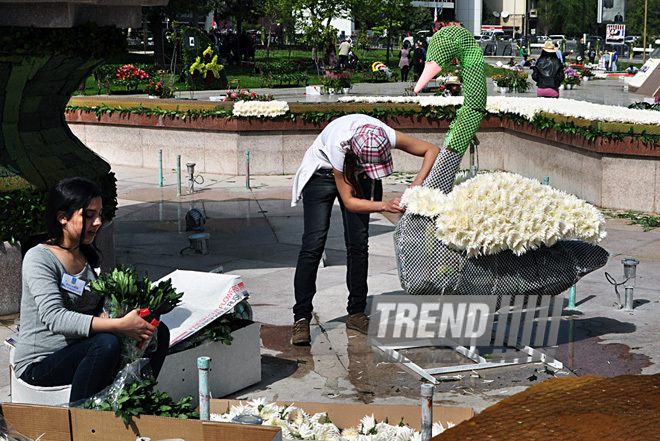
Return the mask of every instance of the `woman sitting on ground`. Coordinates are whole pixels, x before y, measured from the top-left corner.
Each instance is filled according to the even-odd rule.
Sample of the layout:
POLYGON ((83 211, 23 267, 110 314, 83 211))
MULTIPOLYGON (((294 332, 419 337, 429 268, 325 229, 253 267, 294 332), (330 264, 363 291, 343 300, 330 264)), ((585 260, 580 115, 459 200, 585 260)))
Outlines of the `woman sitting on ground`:
POLYGON ((94 268, 99 268, 100 256, 94 241, 101 226, 102 202, 100 189, 93 182, 83 178, 68 178, 57 183, 51 190, 46 203, 45 222, 49 240, 31 249, 25 254, 22 271, 23 284, 19 331, 14 360, 16 376, 30 385, 47 387, 72 384, 69 402, 75 402, 92 396, 111 384, 118 370, 122 343, 116 333, 121 333, 139 342, 149 339, 157 332, 157 349, 148 355, 153 375, 157 376, 162 366, 169 343, 169 329, 162 323, 156 328, 141 318, 137 309, 120 318, 101 317, 102 298, 89 289, 89 282, 96 278, 94 268))

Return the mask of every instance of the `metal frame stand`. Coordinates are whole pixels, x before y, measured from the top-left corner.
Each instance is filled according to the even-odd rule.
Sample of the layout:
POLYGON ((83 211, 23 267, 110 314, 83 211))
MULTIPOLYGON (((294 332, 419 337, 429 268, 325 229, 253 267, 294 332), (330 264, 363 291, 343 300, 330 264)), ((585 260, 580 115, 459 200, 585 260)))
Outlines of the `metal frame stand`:
MULTIPOLYGON (((504 332, 493 329, 491 341, 495 341, 494 348, 511 348, 523 353, 518 356, 504 356, 500 360, 492 361, 479 355, 476 349, 476 345, 468 347, 458 344, 452 344, 440 346, 434 346, 429 340, 413 342, 399 346, 383 345, 373 338, 373 345, 414 373, 434 384, 440 383, 432 376, 435 375, 515 365, 542 362, 555 369, 563 369, 563 363, 548 355, 543 351, 524 344, 518 343, 518 332, 519 320, 512 320, 510 325, 506 317, 502 323, 504 332), (425 369, 398 351, 402 349, 419 348, 424 347, 449 347, 459 354, 469 359, 474 363, 425 369), (505 344, 503 335, 509 335, 505 344), (512 334, 508 333, 512 326, 514 330, 512 334), (503 338, 498 339, 498 335, 503 338)), ((527 338, 531 336, 531 329, 522 333, 528 332, 527 338)), ((498 314, 498 319, 508 315, 502 316, 498 314)), ((499 319, 495 322, 500 326, 499 319)), ((540 345, 538 339, 535 344, 540 345)), ((524 336, 522 341, 526 342, 524 336)), ((534 315, 530 316, 533 320, 534 315)))
POLYGON ((458 353, 472 360, 475 364, 467 364, 435 368, 425 369, 397 351, 420 346, 398 346, 394 347, 390 346, 374 345, 376 347, 411 371, 434 384, 438 384, 440 382, 432 376, 434 375, 476 370, 522 364, 542 362, 556 369, 563 369, 563 363, 550 357, 542 351, 528 346, 507 346, 518 350, 527 354, 527 357, 518 357, 511 359, 506 359, 499 361, 490 361, 477 354, 474 347, 468 348, 459 345, 455 346, 447 346, 458 353))

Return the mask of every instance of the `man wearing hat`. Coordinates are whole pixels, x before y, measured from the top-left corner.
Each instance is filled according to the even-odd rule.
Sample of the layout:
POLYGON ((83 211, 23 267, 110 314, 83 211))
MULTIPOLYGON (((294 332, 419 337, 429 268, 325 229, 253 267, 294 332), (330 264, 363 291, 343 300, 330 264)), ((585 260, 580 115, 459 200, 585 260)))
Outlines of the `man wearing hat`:
POLYGON ((304 230, 294 278, 295 304, 293 308, 294 322, 292 344, 297 345, 310 345, 310 323, 312 316, 312 301, 316 291, 316 279, 330 224, 330 217, 335 200, 339 199, 340 208, 342 213, 347 254, 347 270, 346 281, 349 292, 346 327, 367 334, 369 319, 365 313, 367 296, 368 244, 369 213, 385 212, 396 213, 405 211, 399 206, 400 197, 389 201, 372 200, 374 182, 390 175, 393 170, 391 150, 395 148, 416 156, 423 157, 422 167, 410 186, 420 186, 431 169, 440 150, 435 145, 394 130, 377 119, 361 114, 351 114, 333 120, 321 133, 307 151, 295 176, 292 191, 292 206, 296 206, 302 198, 304 211, 304 230))
POLYGON ((563 66, 556 54, 558 48, 550 42, 546 40, 541 54, 533 68, 532 78, 537 84, 537 97, 559 98, 559 87, 564 79, 564 71, 563 66))
POLYGON ((461 83, 458 77, 454 76, 450 76, 444 85, 444 89, 441 96, 445 97, 452 96, 459 96, 461 91, 461 83))

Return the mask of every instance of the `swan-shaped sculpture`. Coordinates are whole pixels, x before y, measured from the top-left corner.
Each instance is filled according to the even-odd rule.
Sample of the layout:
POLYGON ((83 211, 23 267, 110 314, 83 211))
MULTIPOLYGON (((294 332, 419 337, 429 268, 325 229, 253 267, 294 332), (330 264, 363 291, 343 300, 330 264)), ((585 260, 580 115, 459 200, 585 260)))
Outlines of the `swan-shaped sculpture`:
MULTIPOLYGON (((397 225, 394 237, 401 286, 407 293, 417 295, 461 294, 477 295, 557 295, 572 286, 584 275, 605 265, 609 256, 602 247, 579 240, 561 240, 550 246, 543 245, 519 255, 507 249, 494 254, 471 257, 465 252, 450 247, 434 237, 436 219, 432 217, 406 212, 397 225)), ((438 189, 445 193, 451 192, 461 160, 474 136, 485 113, 487 90, 482 50, 468 30, 459 26, 448 26, 437 31, 430 41, 425 69, 415 87, 417 93, 449 63, 458 58, 463 75, 464 102, 450 126, 441 151, 423 186, 438 189)))

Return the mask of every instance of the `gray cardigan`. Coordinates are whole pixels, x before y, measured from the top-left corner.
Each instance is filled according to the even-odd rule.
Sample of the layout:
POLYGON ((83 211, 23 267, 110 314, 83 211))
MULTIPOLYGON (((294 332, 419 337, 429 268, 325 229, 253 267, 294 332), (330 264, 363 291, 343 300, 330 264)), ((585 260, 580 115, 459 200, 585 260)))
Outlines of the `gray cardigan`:
MULTIPOLYGON (((59 288, 64 273, 69 274, 56 256, 45 245, 38 245, 26 252, 22 267, 22 297, 20 315, 20 325, 14 360, 16 376, 20 376, 28 365, 41 360, 60 349, 77 342, 89 336, 93 314, 100 310, 101 296, 87 290, 80 296, 59 288)), ((88 282, 96 278, 93 269, 87 264, 81 273, 73 276, 88 282)))

